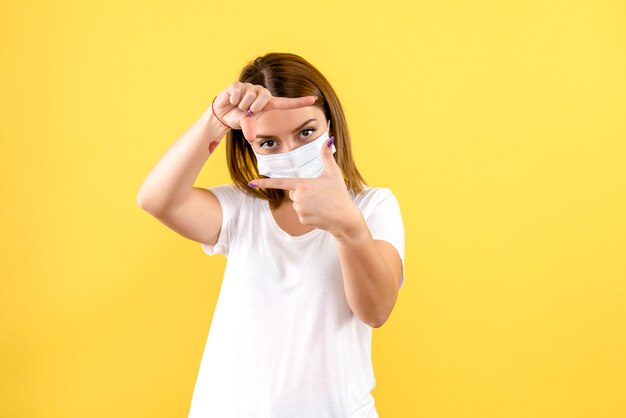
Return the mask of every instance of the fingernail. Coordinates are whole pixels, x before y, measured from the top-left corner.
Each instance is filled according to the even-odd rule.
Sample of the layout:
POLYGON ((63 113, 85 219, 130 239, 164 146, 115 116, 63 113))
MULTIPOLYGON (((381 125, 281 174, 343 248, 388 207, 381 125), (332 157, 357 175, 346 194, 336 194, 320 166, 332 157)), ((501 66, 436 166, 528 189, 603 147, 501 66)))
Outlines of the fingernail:
POLYGON ((333 146, 334 142, 334 134, 330 139, 327 144, 328 148, 331 148, 333 146))
POLYGON ((258 187, 258 186, 257 184, 253 182, 249 182, 248 185, 248 186, 253 187, 258 187))
POLYGON ((246 113, 249 115, 253 115, 253 112, 249 109, 247 109, 246 113))

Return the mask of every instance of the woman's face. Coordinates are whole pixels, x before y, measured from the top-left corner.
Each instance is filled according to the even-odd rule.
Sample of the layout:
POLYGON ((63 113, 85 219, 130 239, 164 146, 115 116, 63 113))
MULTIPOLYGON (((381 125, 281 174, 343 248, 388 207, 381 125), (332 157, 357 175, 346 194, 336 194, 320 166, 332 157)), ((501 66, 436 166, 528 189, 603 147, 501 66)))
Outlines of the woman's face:
POLYGON ((281 154, 291 151, 316 139, 328 129, 328 122, 322 109, 316 106, 306 106, 293 109, 273 109, 262 112, 255 121, 256 138, 249 142, 257 154, 281 154))

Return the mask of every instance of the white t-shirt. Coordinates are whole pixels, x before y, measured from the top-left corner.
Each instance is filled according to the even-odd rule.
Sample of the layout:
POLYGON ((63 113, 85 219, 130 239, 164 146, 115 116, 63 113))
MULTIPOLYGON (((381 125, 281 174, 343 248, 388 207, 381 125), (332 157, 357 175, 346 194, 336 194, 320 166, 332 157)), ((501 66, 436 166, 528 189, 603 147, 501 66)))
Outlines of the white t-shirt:
MULTIPOLYGON (((207 255, 222 254, 228 257, 224 276, 196 381, 188 418, 379 418, 371 392, 375 385, 371 354, 372 329, 353 314, 345 296, 341 268, 334 237, 329 232, 317 228, 303 235, 292 236, 278 226, 270 210, 269 201, 247 194, 231 183, 208 188, 217 196, 222 206, 223 220, 218 241, 214 246, 202 243, 202 248, 207 255)), ((352 198, 362 212, 373 238, 388 241, 397 249, 403 264, 402 284, 404 280, 404 228, 398 201, 389 189, 366 187, 365 191, 352 198)))

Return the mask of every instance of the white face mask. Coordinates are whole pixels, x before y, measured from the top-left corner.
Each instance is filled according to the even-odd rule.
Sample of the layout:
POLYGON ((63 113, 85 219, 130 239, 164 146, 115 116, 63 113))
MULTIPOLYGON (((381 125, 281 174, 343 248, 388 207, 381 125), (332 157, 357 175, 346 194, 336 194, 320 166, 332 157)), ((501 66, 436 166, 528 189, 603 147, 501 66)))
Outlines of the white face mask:
MULTIPOLYGON (((254 154, 256 155, 259 174, 274 178, 316 178, 320 176, 325 168, 321 156, 321 150, 329 138, 328 134, 330 125, 329 119, 328 128, 324 133, 314 140, 289 152, 280 154, 259 154, 253 149, 254 154)), ((336 149, 333 143, 331 152, 335 153, 336 149)))

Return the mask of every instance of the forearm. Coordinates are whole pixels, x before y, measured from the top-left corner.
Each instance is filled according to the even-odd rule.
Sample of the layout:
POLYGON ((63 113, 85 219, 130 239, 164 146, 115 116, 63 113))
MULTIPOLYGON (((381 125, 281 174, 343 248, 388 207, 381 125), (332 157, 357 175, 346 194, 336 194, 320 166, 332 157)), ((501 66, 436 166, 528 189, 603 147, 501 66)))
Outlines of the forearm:
POLYGON ((179 205, 191 190, 203 166, 206 162, 215 146, 219 143, 229 129, 216 119, 209 107, 195 123, 174 143, 170 147, 151 170, 143 182, 137 196, 137 202, 139 206, 150 212, 158 212, 179 205))
POLYGON ((354 223, 350 229, 335 235, 347 300, 353 312, 365 323, 373 327, 381 326, 390 314, 397 299, 398 293, 393 277, 392 271, 380 253, 364 219, 361 215, 354 223))

